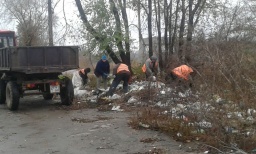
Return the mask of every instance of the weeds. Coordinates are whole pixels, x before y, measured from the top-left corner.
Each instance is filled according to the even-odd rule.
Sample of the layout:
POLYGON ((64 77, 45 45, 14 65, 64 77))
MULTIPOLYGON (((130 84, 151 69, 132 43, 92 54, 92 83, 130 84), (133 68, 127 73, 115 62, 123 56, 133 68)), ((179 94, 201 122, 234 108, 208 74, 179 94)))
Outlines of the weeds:
MULTIPOLYGON (((146 104, 141 106, 137 105, 137 110, 135 115, 130 118, 129 125, 135 129, 150 129, 163 132, 179 141, 187 142, 198 141, 202 143, 202 149, 208 148, 213 153, 226 153, 224 151, 228 151, 232 150, 244 153, 243 151, 250 152, 256 149, 256 112, 255 110, 256 106, 255 102, 256 98, 256 56, 253 44, 237 43, 227 42, 224 44, 209 43, 206 45, 201 45, 194 56, 195 61, 189 64, 197 74, 192 81, 194 81, 192 91, 194 95, 190 95, 187 97, 180 97, 179 94, 182 88, 170 86, 174 90, 165 95, 159 95, 159 88, 153 88, 145 89, 138 92, 126 95, 124 99, 121 99, 114 103, 123 104, 128 101, 131 95, 137 95, 139 102, 143 102, 146 104), (166 105, 163 107, 156 107, 153 102, 163 101, 166 105), (172 110, 179 105, 184 105, 186 108, 175 111, 172 110)), ((134 75, 133 80, 145 80, 145 77, 141 70, 141 65, 136 64, 132 67, 134 75)), ((102 101, 100 111, 111 110, 110 102, 106 102, 102 101)), ((96 78, 93 76, 89 76, 89 87, 96 87, 96 78)), ((167 65, 168 70, 176 66, 180 63, 174 60, 171 64, 167 65)), ((145 139, 144 142, 150 142, 152 139, 145 139)), ((129 110, 134 112, 134 108, 129 110)), ((79 103, 74 106, 79 106, 79 103)))
MULTIPOLYGON (((190 63, 194 70, 198 74, 194 77, 193 92, 197 93, 198 98, 177 99, 173 98, 175 94, 166 95, 166 97, 161 96, 160 101, 173 102, 164 108, 149 107, 139 110, 135 116, 130 119, 130 126, 136 129, 150 129, 162 131, 177 140, 185 142, 196 141, 203 142, 213 153, 216 152, 232 150, 241 152, 245 151, 250 152, 256 148, 256 132, 255 128, 256 124, 255 102, 256 98, 256 53, 250 49, 254 48, 253 44, 235 43, 230 42, 223 44, 210 43, 200 47, 194 58, 198 61, 190 63), (200 102, 198 111, 189 108, 181 112, 180 116, 173 116, 172 113, 166 113, 165 110, 171 110, 176 103, 187 104, 195 101, 200 102), (201 122, 203 121, 210 126, 206 126, 201 122), (201 65, 194 65, 196 63, 201 65)), ((138 93, 143 101, 153 97, 157 94, 152 93, 150 98, 145 90, 138 93)), ((169 68, 176 64, 170 64, 169 68)))
POLYGON ((132 65, 133 79, 134 81, 135 79, 138 80, 145 80, 145 74, 143 73, 141 67, 142 69, 142 65, 135 63, 132 65))

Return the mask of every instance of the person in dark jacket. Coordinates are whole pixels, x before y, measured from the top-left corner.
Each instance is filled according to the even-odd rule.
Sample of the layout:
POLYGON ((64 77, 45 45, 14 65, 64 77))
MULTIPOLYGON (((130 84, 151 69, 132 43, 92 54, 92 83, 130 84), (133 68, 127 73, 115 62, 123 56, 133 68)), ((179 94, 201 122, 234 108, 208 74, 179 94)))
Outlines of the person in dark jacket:
POLYGON ((109 89, 109 90, 106 95, 108 96, 112 96, 116 88, 121 81, 123 81, 123 90, 125 93, 128 92, 128 83, 131 76, 131 74, 129 70, 127 65, 123 63, 118 63, 113 69, 113 75, 115 75, 115 77, 109 89))
POLYGON ((108 88, 107 87, 107 78, 110 72, 110 66, 108 61, 106 55, 103 55, 101 59, 102 60, 99 60, 96 66, 94 73, 97 78, 97 89, 101 88, 100 87, 100 84, 102 80, 104 84, 104 89, 108 88))

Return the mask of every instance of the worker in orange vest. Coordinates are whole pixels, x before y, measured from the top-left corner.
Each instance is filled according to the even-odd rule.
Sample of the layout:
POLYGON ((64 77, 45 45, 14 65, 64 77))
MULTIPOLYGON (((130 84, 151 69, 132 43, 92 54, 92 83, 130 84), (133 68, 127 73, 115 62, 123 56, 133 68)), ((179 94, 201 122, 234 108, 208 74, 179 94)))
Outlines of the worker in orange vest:
POLYGON ((131 77, 131 72, 129 70, 128 66, 126 64, 122 63, 118 63, 113 69, 113 75, 115 75, 115 77, 109 89, 109 90, 106 95, 108 96, 112 96, 114 92, 116 89, 116 88, 121 81, 123 81, 123 90, 125 93, 128 92, 128 83, 131 77))
POLYGON ((160 72, 159 65, 157 59, 157 57, 156 56, 152 56, 146 60, 144 66, 143 64, 142 70, 145 74, 147 79, 151 77, 155 76, 160 72))
POLYGON ((91 71, 90 68, 86 68, 84 69, 80 69, 77 71, 73 73, 72 81, 74 88, 79 87, 79 89, 83 89, 86 85, 88 82, 88 73, 91 71))
POLYGON ((171 70, 171 72, 167 77, 166 75, 166 79, 167 81, 170 77, 173 80, 179 79, 177 80, 181 81, 190 82, 189 85, 191 88, 192 84, 192 79, 191 74, 194 72, 192 68, 186 65, 182 65, 180 66, 175 68, 171 70))

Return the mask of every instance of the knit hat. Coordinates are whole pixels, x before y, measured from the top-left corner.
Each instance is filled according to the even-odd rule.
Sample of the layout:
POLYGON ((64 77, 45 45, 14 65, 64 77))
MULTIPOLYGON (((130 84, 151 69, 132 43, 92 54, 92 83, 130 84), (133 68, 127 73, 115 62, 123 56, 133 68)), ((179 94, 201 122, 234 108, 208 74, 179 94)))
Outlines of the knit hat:
POLYGON ((106 55, 103 55, 101 59, 103 60, 107 60, 107 59, 106 55))
POLYGON ((151 60, 155 60, 156 62, 157 58, 156 56, 151 56, 150 58, 151 60))

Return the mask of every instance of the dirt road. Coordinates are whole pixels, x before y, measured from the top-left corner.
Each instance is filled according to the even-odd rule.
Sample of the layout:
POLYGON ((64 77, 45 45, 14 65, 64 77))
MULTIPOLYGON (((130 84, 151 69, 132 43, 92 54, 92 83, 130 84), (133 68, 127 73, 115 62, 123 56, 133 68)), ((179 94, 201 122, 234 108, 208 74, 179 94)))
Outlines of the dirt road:
POLYGON ((179 147, 180 143, 175 142, 165 135, 155 131, 145 130, 135 130, 129 127, 127 123, 129 115, 130 113, 113 111, 104 112, 100 112, 96 109, 66 110, 59 105, 59 100, 44 101, 41 96, 31 96, 20 99, 20 109, 16 112, 9 111, 4 105, 0 105, 0 153, 3 154, 83 154, 135 154, 154 153, 151 151, 155 151, 159 153, 178 154, 188 153, 185 148, 180 149, 179 147))

